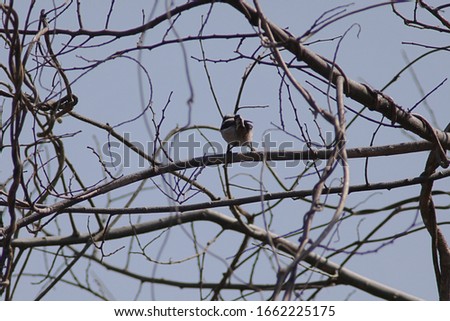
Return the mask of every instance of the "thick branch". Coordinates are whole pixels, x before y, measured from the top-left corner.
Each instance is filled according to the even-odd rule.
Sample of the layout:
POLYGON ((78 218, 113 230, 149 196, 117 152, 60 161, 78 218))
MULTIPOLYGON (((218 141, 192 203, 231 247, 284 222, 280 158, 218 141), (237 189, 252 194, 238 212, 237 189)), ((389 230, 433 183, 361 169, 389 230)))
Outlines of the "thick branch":
MULTIPOLYGON (((444 235, 438 225, 435 207, 432 196, 433 181, 426 181, 422 183, 419 201, 420 212, 424 223, 431 237, 432 243, 432 247, 433 263, 440 300, 450 301, 450 249, 444 235)), ((435 170, 439 165, 439 153, 434 150, 430 152, 422 177, 428 177, 434 174, 435 170)))
MULTIPOLYGON (((35 221, 63 211, 81 202, 142 180, 147 178, 156 176, 175 171, 198 167, 219 165, 225 163, 226 155, 222 154, 220 155, 212 155, 194 158, 186 161, 182 161, 158 167, 154 167, 121 177, 117 179, 89 189, 70 198, 47 206, 36 204, 35 208, 41 208, 32 214, 17 221, 19 228, 29 224, 35 221)), ((234 153, 228 162, 260 161, 297 160, 305 160, 328 159, 330 151, 328 149, 315 152, 309 151, 288 151, 264 152, 253 152, 244 154, 234 153)), ((376 147, 347 149, 347 158, 356 158, 372 156, 386 156, 425 150, 429 150, 433 144, 426 142, 410 143, 376 147)), ((410 179, 406 179, 388 183, 380 183, 368 185, 354 186, 350 188, 350 192, 382 189, 399 187, 416 184, 423 182, 425 178, 421 177, 410 179)), ((310 190, 306 191, 297 191, 285 192, 280 196, 279 193, 270 193, 266 195, 266 200, 277 199, 281 197, 297 197, 310 195, 310 190)), ((237 200, 224 200, 226 201, 206 202, 203 208, 208 208, 220 206, 229 206, 237 200)), ((447 172, 433 174, 429 179, 435 180, 447 176, 447 172)), ((258 202, 262 199, 258 196, 246 198, 251 202, 258 202)), ((329 188, 326 193, 334 193, 333 188, 329 188)), ((190 205, 176 207, 181 208, 192 206, 190 205)))
MULTIPOLYGON (((280 46, 292 53, 298 60, 304 62, 315 72, 320 75, 326 80, 330 80, 335 86, 338 77, 345 77, 346 81, 345 87, 347 96, 372 110, 380 113, 394 123, 398 123, 405 129, 412 132, 425 139, 433 142, 435 138, 428 125, 419 118, 404 110, 391 99, 383 94, 347 77, 340 72, 338 68, 333 68, 327 61, 305 46, 300 43, 295 37, 271 22, 267 21, 268 26, 274 38, 280 46)), ((240 0, 227 0, 226 2, 242 13, 253 26, 258 26, 258 12, 251 6, 244 1, 240 0)), ((437 129, 433 129, 436 133, 437 137, 445 148, 450 148, 450 134, 437 129)))
MULTIPOLYGON (((223 229, 232 230, 241 233, 246 233, 250 231, 252 237, 262 242, 266 242, 268 238, 272 239, 277 249, 290 254, 294 253, 297 249, 297 245, 273 233, 268 233, 264 230, 254 225, 248 225, 249 229, 245 231, 241 224, 235 219, 217 212, 210 210, 188 212, 153 221, 112 229, 105 234, 104 239, 108 240, 126 237, 137 234, 143 234, 186 223, 198 221, 209 221, 220 225, 223 229)), ((337 280, 345 284, 350 285, 378 297, 388 300, 421 300, 418 298, 397 290, 362 276, 314 253, 309 253, 304 261, 330 275, 336 276, 337 280)), ((22 248, 39 246, 64 245, 79 243, 85 243, 91 240, 91 235, 86 234, 78 236, 58 237, 50 237, 26 239, 15 239, 11 245, 22 248)))

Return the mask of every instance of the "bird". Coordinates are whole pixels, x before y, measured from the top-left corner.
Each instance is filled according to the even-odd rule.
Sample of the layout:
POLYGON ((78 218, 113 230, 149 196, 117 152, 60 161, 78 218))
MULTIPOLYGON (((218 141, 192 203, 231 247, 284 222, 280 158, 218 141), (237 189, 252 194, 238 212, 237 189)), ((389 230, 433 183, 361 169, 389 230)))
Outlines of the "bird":
POLYGON ((253 131, 253 123, 248 120, 244 120, 242 116, 237 114, 235 115, 224 115, 220 130, 223 139, 227 142, 228 146, 227 153, 230 152, 233 147, 238 146, 248 146, 254 152, 254 148, 252 147, 253 131))

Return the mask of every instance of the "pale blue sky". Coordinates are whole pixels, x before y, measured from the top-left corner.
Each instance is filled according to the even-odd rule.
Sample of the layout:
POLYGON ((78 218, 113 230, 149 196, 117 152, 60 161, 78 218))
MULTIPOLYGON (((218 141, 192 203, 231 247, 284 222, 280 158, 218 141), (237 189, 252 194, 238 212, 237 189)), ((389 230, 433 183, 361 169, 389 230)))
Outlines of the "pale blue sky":
MULTIPOLYGON (((129 54, 129 58, 117 58, 84 75, 73 84, 73 91, 80 98, 75 112, 112 125, 116 125, 139 114, 150 97, 158 118, 172 91, 171 101, 167 111, 164 135, 177 125, 185 125, 189 109, 186 102, 189 96, 182 50, 177 43, 149 51, 143 51, 140 57, 135 50, 129 54), (136 63, 137 59, 148 71, 151 77, 152 91, 141 81, 136 63)), ((349 77, 380 90, 405 64, 404 52, 412 60, 426 50, 403 42, 412 42, 438 46, 446 45, 446 35, 408 28, 385 6, 345 18, 323 30, 308 42, 335 37, 352 27, 340 47, 336 61, 349 77)), ((423 231, 398 239, 373 253, 356 256, 345 266, 358 273, 418 297, 433 300, 437 298, 428 234, 423 231)), ((273 67, 258 66, 248 79, 241 105, 268 105, 263 109, 244 109, 242 114, 254 122, 255 140, 260 142, 268 130, 279 143, 291 137, 276 130, 279 125, 278 94, 280 79, 273 67)), ((75 163, 87 184, 94 184, 103 177, 96 156, 86 148, 105 144, 107 137, 105 132, 87 127, 66 117, 55 131, 61 133, 83 131, 74 137, 65 140, 67 156, 75 163)), ((269 19, 296 35, 302 34, 324 11, 350 2, 333 0, 313 1, 299 0, 261 1, 261 7, 269 19)), ((185 44, 189 73, 193 85, 192 124, 220 127, 221 118, 213 100, 202 64, 191 57, 201 58, 199 42, 193 41, 185 44)), ((233 111, 242 76, 249 60, 208 64, 217 97, 224 114, 233 111)), ((369 178, 374 182, 417 176, 421 173, 427 154, 421 153, 407 156, 371 160, 369 178)), ((181 260, 193 254, 188 225, 165 232, 149 251, 153 258, 160 256, 160 261, 181 260)), ((183 264, 156 266, 136 254, 131 269, 149 276, 193 282, 199 278, 195 259, 183 264)), ((216 3, 203 34, 228 34, 253 32, 243 17, 228 5, 216 3)), ((125 300, 135 299, 140 284, 94 265, 90 269, 90 282, 101 281, 111 294, 106 294, 110 299, 125 300)), ((426 93, 448 76, 448 57, 443 53, 436 53, 418 63, 414 69, 426 93)), ((142 6, 148 17, 151 7, 148 1, 116 1, 116 8, 112 16, 110 29, 137 27, 142 19, 142 6)), ((137 35, 126 39, 121 39, 108 46, 72 52, 60 60, 65 69, 82 63, 82 59, 102 59, 125 47, 134 47, 139 40, 137 35)), ((379 207, 409 196, 418 196, 419 186, 397 190, 351 195, 347 206, 379 207)), ((379 214, 374 217, 366 216, 341 224, 329 245, 333 248, 355 240, 381 221, 379 214)), ((283 234, 300 227, 307 204, 287 201, 275 211, 274 232, 283 234)), ((198 291, 157 285, 153 288, 146 284, 137 298, 143 300, 199 299, 198 291)), ((401 106, 408 109, 422 97, 408 71, 387 92, 401 106)), ((101 29, 108 6, 106 1, 82 2, 84 28, 91 30, 101 29)), ((441 129, 445 127, 450 117, 448 106, 450 99, 448 83, 427 100, 441 129)), ((183 14, 175 27, 180 36, 197 35, 201 21, 210 8, 205 6, 183 14)), ((211 40, 203 42, 207 57, 216 61, 235 57, 236 40, 211 40)), ((361 120, 348 130, 348 147, 367 146, 377 125, 361 120)), ((375 300, 372 296, 345 286, 337 286, 321 292, 317 299, 328 300, 375 300)), ((397 216, 376 236, 381 237, 405 231, 412 224, 423 225, 415 210, 397 216)), ((47 300, 80 300, 96 298, 72 286, 61 284, 45 296, 47 300)), ((151 140, 143 119, 116 128, 122 133, 129 133, 131 140, 146 144, 151 140)), ((231 234, 212 246, 210 251, 229 260, 240 240, 231 234)), ((375 138, 375 146, 412 140, 399 130, 384 128, 375 138)), ((217 281, 225 270, 225 263, 211 255, 207 259, 204 278, 207 282, 217 281)), ((243 185, 258 188, 258 184, 242 173, 260 176, 261 166, 247 170, 235 165, 230 170, 231 175, 242 174, 235 179, 243 185)), ((162 194, 156 189, 150 189, 133 206, 168 205, 162 194)), ((222 196, 216 168, 207 168, 200 178, 201 183, 213 186, 211 190, 222 196)), ((220 230, 209 223, 196 225, 198 241, 204 245, 220 230)), ((337 42, 319 42, 310 45, 310 49, 332 60, 337 42)), ((350 161, 352 185, 364 183, 364 161, 350 161)), ((276 276, 270 265, 260 262, 261 269, 255 273, 255 282, 273 282, 276 276)), ((35 297, 42 285, 28 285, 24 281, 15 298, 28 300, 35 297)), ((143 46, 157 43, 168 27, 166 23, 146 33, 143 46)), ((316 96, 319 103, 326 104, 324 97, 305 82, 307 76, 297 73, 299 81, 316 96)), ((32 267, 43 273, 49 268, 36 250, 32 267)), ((303 121, 312 123, 306 104, 295 94, 303 121)), ((112 264, 123 265, 126 258, 123 250, 104 260, 112 264)), ((285 119, 288 131, 296 131, 292 116, 285 98, 285 119)), ((251 54, 258 45, 259 39, 246 40, 242 48, 243 53, 251 54)), ((129 239, 107 243, 105 249, 112 252, 129 244, 129 239)), ((298 174, 299 169, 290 169, 277 164, 280 177, 289 177, 298 174)), ((272 191, 280 191, 272 178, 265 172, 265 186, 272 191)), ((219 132, 205 129, 202 135, 222 143, 219 132)), ((140 170, 136 158, 132 158, 130 167, 123 170, 125 174, 140 170)), ((63 17, 57 23, 59 28, 69 28, 74 21, 63 17)), ((354 10, 380 1, 359 1, 348 10, 354 10)), ((425 107, 421 105, 414 111, 433 121, 425 107)), ((75 268, 79 278, 84 279, 85 262, 75 268)), ((254 195, 254 192, 235 189, 237 196, 254 195)), ((158 1, 157 15, 162 14, 165 2, 158 1)), ((258 211, 260 204, 245 206, 248 211, 258 211)), ((380 115, 366 111, 365 115, 380 121, 380 115)), ((232 299, 237 293, 223 291, 225 299, 232 299)), ((81 72, 67 72, 72 82, 81 72)), ((38 1, 37 7, 45 7, 51 1, 38 1)), ((142 216, 141 220, 167 216, 163 215, 142 216)), ((362 106, 347 100, 351 107, 359 110, 362 106)), ((59 38, 53 43, 56 48, 66 40, 59 38)), ((87 216, 80 216, 76 219, 87 225, 87 216)), ((293 141, 294 149, 302 149, 301 142, 293 141)), ((99 198, 97 205, 103 207, 107 199, 99 198)), ((17 9, 29 2, 15 2, 17 9)), ((5 50, 0 48, 0 58, 4 60, 5 50)), ((62 231, 67 221, 62 218, 60 224, 62 231)), ((149 240, 156 235, 142 236, 142 240, 149 240)), ((119 200, 111 206, 120 206, 125 200, 119 200)), ((204 139, 196 132, 196 137, 204 144, 204 139)), ((231 215, 226 207, 218 210, 231 215)), ((5 164, 7 155, 3 154, 1 162, 5 164)), ((206 201, 203 196, 192 202, 206 201)), ((128 224, 128 218, 123 217, 122 224, 128 224)), ((445 188, 445 181, 435 185, 445 188)), ((401 4, 407 9, 413 4, 401 4)), ((9 174, 2 171, 2 179, 9 174)), ((337 262, 344 257, 333 257, 337 262)), ((348 120, 354 115, 347 112, 348 120)), ((365 250, 375 250, 376 245, 365 250)), ((293 58, 286 53, 286 60, 293 58)))

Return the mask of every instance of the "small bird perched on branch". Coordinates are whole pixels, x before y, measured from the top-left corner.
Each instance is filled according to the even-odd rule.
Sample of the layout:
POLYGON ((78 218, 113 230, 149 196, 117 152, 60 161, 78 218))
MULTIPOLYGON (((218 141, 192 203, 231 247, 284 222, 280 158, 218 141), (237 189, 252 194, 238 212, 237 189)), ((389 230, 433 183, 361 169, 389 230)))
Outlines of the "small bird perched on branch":
POLYGON ((223 138, 228 144, 227 153, 231 151, 234 146, 247 146, 253 151, 255 150, 252 146, 253 132, 253 123, 248 120, 244 120, 241 115, 235 114, 237 115, 224 115, 220 131, 223 138))

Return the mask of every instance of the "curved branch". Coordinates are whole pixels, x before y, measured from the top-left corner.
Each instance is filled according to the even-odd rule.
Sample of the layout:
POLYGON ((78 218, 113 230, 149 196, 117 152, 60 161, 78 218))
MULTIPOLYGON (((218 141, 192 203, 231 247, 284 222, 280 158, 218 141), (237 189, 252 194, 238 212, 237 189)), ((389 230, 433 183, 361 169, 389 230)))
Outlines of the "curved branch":
MULTIPOLYGON (((273 240, 275 247, 280 250, 290 255, 295 252, 297 248, 297 244, 254 225, 247 225, 248 229, 244 229, 242 225, 235 219, 215 211, 209 210, 202 210, 198 211, 187 212, 154 221, 148 222, 112 229, 106 232, 103 239, 108 240, 116 239, 134 235, 147 233, 182 224, 198 221, 208 221, 216 224, 227 230, 231 230, 241 233, 247 233, 249 231, 251 237, 264 243, 269 239, 273 240)), ((304 259, 304 261, 328 274, 335 276, 338 281, 344 284, 350 285, 375 296, 389 300, 421 300, 416 297, 392 288, 362 276, 327 259, 311 252, 304 259)), ((64 245, 84 243, 88 242, 93 238, 89 233, 78 236, 33 238, 29 239, 15 239, 11 245, 15 247, 22 248, 41 246, 64 245)))
MULTIPOLYGON (((107 29, 99 30, 88 30, 84 29, 72 30, 56 28, 48 30, 49 33, 55 35, 64 35, 72 37, 80 37, 78 36, 93 38, 104 36, 109 36, 117 38, 121 38, 127 36, 138 35, 146 31, 155 27, 161 23, 167 20, 172 16, 176 15, 202 5, 213 2, 210 0, 196 0, 176 7, 169 11, 144 24, 140 26, 125 30, 120 31, 107 29)), ((18 33, 24 35, 33 35, 37 34, 37 31, 28 29, 20 30, 19 28, 18 33)), ((4 28, 0 28, 0 33, 4 33, 6 31, 4 28)))

